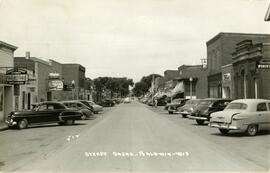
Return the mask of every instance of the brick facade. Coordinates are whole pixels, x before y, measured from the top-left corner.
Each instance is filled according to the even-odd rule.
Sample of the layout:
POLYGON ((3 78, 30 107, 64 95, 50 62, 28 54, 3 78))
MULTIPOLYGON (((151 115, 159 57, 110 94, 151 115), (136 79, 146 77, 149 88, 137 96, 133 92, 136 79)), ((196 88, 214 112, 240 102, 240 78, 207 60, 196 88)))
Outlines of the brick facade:
POLYGON ((208 79, 208 96, 211 97, 219 97, 219 98, 223 97, 222 88, 222 66, 224 66, 232 63, 232 54, 235 50, 235 47, 237 43, 242 41, 248 39, 252 40, 254 43, 267 42, 269 39, 269 35, 265 34, 255 34, 235 33, 220 33, 214 37, 208 41, 207 40, 206 46, 207 44, 207 57, 208 79))

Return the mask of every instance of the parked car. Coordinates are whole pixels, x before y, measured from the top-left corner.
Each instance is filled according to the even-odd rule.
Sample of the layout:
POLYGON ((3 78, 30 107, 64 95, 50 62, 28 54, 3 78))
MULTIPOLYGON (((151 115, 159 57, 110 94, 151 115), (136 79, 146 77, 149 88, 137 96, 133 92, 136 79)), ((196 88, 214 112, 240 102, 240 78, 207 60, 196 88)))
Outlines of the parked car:
POLYGON ((127 97, 126 97, 123 102, 124 103, 131 103, 131 98, 127 97))
POLYGON ((223 134, 227 134, 231 130, 237 130, 244 131, 247 135, 252 136, 256 135, 259 130, 270 130, 270 100, 258 99, 241 99, 239 100, 235 100, 230 103, 223 111, 217 112, 212 114, 211 117, 209 125, 211 127, 218 128, 221 133, 223 134))
POLYGON ((189 115, 194 111, 196 107, 199 103, 202 100, 200 99, 194 99, 186 101, 185 105, 182 105, 184 106, 178 108, 177 110, 178 111, 176 112, 181 114, 183 118, 185 118, 189 115))
POLYGON ((69 108, 75 109, 82 113, 83 117, 81 118, 84 120, 87 118, 89 118, 93 116, 93 111, 88 106, 84 104, 80 101, 76 100, 73 100, 69 101, 64 101, 60 102, 62 103, 69 108))
POLYGON ((77 120, 81 120, 81 119, 83 115, 78 111, 71 109, 67 108, 64 104, 57 102, 44 102, 36 104, 33 110, 29 111, 15 111, 11 112, 7 118, 6 122, 10 127, 12 126, 16 126, 20 129, 24 129, 28 127, 28 125, 33 124, 44 124, 55 123, 59 123, 59 125, 70 124, 74 124, 76 119, 77 120))
POLYGON ((115 106, 115 102, 114 101, 110 99, 105 99, 107 100, 104 100, 98 104, 104 107, 111 107, 115 106))
POLYGON ((212 98, 207 98, 200 101, 200 102, 195 109, 188 117, 191 119, 192 119, 196 120, 197 124, 201 125, 204 124, 205 121, 209 121, 210 119, 210 115, 213 113, 218 111, 222 111, 232 100, 228 99, 212 98))
POLYGON ((99 105, 92 101, 86 100, 82 100, 81 102, 90 107, 95 114, 96 114, 103 111, 103 107, 99 105))
POLYGON ((162 97, 157 99, 158 103, 157 101, 157 106, 165 106, 167 104, 166 101, 166 97, 162 97))
POLYGON ((168 108, 168 112, 169 114, 173 114, 173 113, 177 112, 177 109, 185 104, 188 99, 180 98, 181 99, 176 99, 172 100, 172 102, 168 104, 167 103, 168 108))

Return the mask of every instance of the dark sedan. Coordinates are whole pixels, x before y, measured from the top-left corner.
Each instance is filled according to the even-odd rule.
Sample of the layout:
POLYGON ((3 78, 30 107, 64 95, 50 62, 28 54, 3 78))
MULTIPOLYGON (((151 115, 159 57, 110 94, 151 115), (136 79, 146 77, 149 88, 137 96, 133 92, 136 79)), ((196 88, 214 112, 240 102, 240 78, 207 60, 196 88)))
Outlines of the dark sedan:
POLYGON ((76 119, 77 120, 81 120, 82 114, 78 111, 67 108, 66 106, 61 103, 57 102, 41 102, 43 103, 36 104, 33 110, 29 111, 17 111, 11 112, 6 121, 6 123, 10 126, 17 126, 19 129, 23 129, 28 127, 28 125, 33 124, 41 124, 58 123, 59 125, 70 124, 74 124, 76 119))
POLYGON ((115 106, 115 102, 114 101, 110 99, 105 99, 107 100, 104 100, 97 105, 100 105, 104 107, 111 107, 115 106))
POLYGON ((192 114, 188 116, 191 120, 192 119, 196 120, 197 124, 201 125, 204 124, 205 121, 209 121, 211 113, 218 112, 216 111, 221 111, 233 100, 228 99, 212 98, 208 98, 200 101, 200 102, 192 113, 192 114))

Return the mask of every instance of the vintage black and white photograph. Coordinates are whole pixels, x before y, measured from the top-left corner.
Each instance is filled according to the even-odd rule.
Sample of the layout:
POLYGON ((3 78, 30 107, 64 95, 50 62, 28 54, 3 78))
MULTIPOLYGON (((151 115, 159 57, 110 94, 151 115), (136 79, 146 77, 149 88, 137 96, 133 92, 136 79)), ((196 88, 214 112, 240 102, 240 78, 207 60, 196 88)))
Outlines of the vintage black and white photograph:
POLYGON ((270 172, 270 0, 43 0, 0 0, 0 173, 35 172, 65 173, 74 172, 106 172, 270 172))

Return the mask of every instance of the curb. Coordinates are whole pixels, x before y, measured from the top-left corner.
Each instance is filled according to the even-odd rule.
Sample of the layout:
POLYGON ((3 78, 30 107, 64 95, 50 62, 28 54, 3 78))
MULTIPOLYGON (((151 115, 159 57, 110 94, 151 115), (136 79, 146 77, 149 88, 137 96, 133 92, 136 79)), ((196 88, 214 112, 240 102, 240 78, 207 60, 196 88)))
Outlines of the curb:
POLYGON ((0 131, 3 131, 8 129, 8 125, 7 125, 4 123, 0 123, 0 131))

